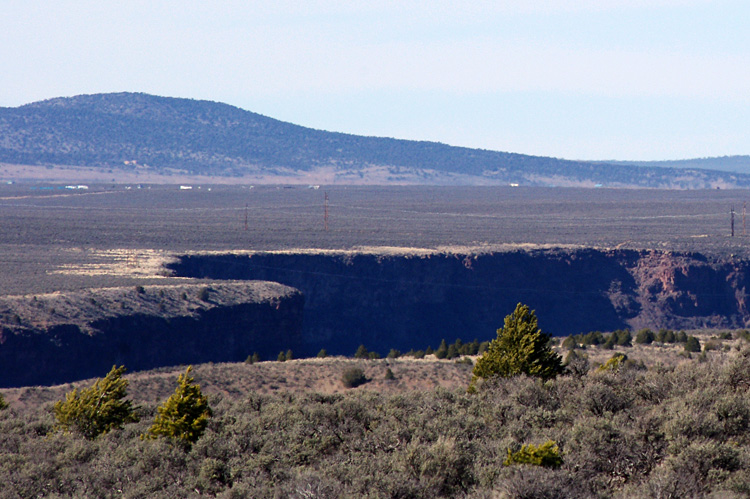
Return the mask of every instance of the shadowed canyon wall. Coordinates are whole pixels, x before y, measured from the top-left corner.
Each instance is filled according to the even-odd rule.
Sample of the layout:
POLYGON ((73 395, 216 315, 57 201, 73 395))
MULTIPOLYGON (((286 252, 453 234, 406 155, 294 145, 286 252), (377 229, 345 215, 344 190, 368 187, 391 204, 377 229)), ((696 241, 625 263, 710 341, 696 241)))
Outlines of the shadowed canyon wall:
POLYGON ((332 354, 352 355, 360 343, 384 355, 393 347, 403 351, 437 346, 441 340, 490 340, 519 301, 535 308, 542 329, 555 335, 623 328, 741 328, 749 325, 748 297, 750 266, 747 261, 710 259, 701 255, 651 251, 575 249, 546 249, 474 254, 419 253, 415 254, 326 252, 184 255, 169 266, 176 276, 214 279, 202 284, 101 289, 82 292, 0 298, 0 387, 60 383, 104 374, 116 363, 134 371, 187 363, 241 361, 255 351, 264 359, 275 359, 280 350, 292 349, 297 356, 312 356, 322 347, 332 354))
POLYGON ((124 365, 131 371, 183 364, 245 360, 253 351, 265 358, 276 357, 278 345, 294 349, 300 346, 303 298, 298 291, 273 283, 221 283, 213 285, 156 286, 134 289, 93 290, 89 292, 6 298, 0 302, 0 309, 12 310, 12 324, 4 323, 0 329, 0 387, 52 384, 105 375, 113 365, 124 365))
POLYGON ((406 350, 437 346, 441 339, 483 340, 495 337, 495 331, 519 301, 536 309, 541 329, 558 336, 595 330, 609 331, 620 328, 665 327, 676 329, 700 327, 745 327, 750 320, 747 307, 748 261, 712 261, 701 255, 651 251, 576 249, 553 249, 464 255, 438 253, 417 255, 358 254, 346 252, 185 255, 169 267, 179 276, 221 279, 260 279, 278 282, 297 288, 305 295, 303 334, 306 354, 313 354, 322 346, 332 353, 352 354, 360 343, 383 354, 391 348, 406 350))

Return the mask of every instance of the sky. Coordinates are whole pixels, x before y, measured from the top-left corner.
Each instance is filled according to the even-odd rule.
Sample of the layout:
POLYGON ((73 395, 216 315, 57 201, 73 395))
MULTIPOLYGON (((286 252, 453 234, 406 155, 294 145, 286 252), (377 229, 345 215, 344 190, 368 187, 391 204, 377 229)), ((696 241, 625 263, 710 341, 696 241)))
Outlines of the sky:
POLYGON ((750 154, 750 2, 744 0, 531 0, 460 1, 310 0, 306 1, 196 0, 3 0, 0 21, 0 106, 13 107, 49 98, 84 94, 128 91, 223 102, 281 120, 319 129, 365 135, 436 141, 453 145, 572 159, 663 160, 750 154))

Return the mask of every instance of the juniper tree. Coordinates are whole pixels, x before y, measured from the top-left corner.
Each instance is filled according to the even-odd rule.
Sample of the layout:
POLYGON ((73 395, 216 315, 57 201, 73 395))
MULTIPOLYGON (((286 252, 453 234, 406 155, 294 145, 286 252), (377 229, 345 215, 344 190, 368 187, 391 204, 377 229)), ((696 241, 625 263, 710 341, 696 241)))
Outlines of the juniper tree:
POLYGON ((645 328, 638 331, 636 335, 635 342, 639 344, 650 344, 654 341, 655 337, 654 332, 647 328, 645 328))
POLYGON ((137 422, 138 418, 130 401, 126 400, 128 381, 121 377, 126 368, 113 366, 109 373, 102 379, 98 379, 91 388, 79 390, 75 389, 67 393, 64 401, 59 401, 54 404, 53 411, 58 422, 55 428, 65 432, 74 431, 89 439, 94 439, 99 435, 118 428, 129 422, 137 422))
POLYGON ((446 358, 448 351, 448 347, 446 343, 445 339, 443 339, 440 344, 437 350, 435 350, 434 354, 436 358, 441 359, 442 359, 446 358))
POLYGON ((632 347, 632 335, 629 330, 618 330, 611 334, 616 335, 616 344, 619 346, 632 347))
POLYGON ((365 346, 366 345, 361 344, 356 351, 354 355, 354 358, 361 359, 368 359, 370 358, 370 354, 368 350, 365 346))
POLYGON ((491 341, 488 349, 477 361, 473 370, 473 376, 469 386, 469 391, 475 391, 477 381, 481 378, 488 378, 496 376, 505 377, 510 377, 522 374, 548 379, 553 378, 563 371, 562 358, 548 346, 550 336, 539 329, 537 319, 534 312, 526 305, 519 303, 514 312, 505 318, 503 328, 497 330, 497 338, 491 341))
POLYGON ((212 412, 208 404, 207 397, 202 394, 200 386, 194 383, 194 379, 190 374, 193 366, 188 366, 186 372, 178 377, 178 385, 173 394, 157 409, 158 413, 153 424, 143 438, 154 439, 161 437, 166 437, 188 449, 192 444, 198 440, 205 430, 212 412))
POLYGON ((342 375, 342 381, 343 385, 347 388, 354 388, 368 382, 369 381, 364 372, 362 368, 356 367, 350 367, 345 369, 342 375))
POLYGON ((701 352, 701 345, 699 340, 695 336, 690 335, 687 338, 684 348, 685 352, 701 352))

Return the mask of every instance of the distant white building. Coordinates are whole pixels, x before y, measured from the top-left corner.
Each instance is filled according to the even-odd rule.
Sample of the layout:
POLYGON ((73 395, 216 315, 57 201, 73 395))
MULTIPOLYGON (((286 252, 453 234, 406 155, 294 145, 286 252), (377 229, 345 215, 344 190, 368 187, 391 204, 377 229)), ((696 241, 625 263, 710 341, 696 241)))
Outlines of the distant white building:
POLYGON ((192 190, 193 188, 192 186, 186 185, 180 185, 179 189, 182 190, 192 190))

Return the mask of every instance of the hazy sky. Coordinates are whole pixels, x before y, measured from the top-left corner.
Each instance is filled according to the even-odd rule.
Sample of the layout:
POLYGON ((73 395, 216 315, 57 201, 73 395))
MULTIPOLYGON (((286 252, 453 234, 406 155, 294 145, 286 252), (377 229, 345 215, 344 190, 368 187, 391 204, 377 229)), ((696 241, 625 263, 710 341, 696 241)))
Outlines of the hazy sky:
POLYGON ((0 21, 0 106, 15 106, 48 98, 98 92, 135 91, 160 95, 220 101, 275 118, 315 128, 360 134, 440 141, 448 144, 575 159, 673 159, 750 153, 750 1, 674 0, 421 1, 199 1, 3 0, 0 21))

